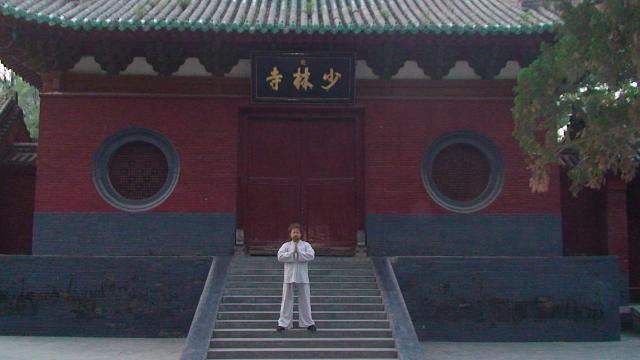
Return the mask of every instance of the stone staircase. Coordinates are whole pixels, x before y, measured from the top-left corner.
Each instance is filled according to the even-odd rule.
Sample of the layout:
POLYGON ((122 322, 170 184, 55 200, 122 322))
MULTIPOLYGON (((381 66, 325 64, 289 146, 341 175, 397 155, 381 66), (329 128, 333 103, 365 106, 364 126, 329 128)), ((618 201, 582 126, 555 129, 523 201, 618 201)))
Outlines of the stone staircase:
POLYGON ((282 290, 283 266, 275 257, 234 257, 230 266, 218 311, 207 358, 218 359, 362 359, 377 358, 390 359, 399 358, 386 310, 371 261, 365 257, 340 258, 320 257, 309 264, 312 314, 318 328, 316 333, 297 327, 297 295, 294 308, 294 329, 278 333, 275 329, 279 315, 282 290))

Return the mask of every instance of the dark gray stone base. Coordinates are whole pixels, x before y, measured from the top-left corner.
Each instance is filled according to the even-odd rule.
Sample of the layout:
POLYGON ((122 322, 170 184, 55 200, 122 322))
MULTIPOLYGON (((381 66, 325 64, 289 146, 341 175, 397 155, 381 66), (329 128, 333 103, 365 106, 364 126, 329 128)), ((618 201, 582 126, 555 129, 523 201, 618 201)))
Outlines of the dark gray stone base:
POLYGON ((235 238, 235 215, 230 213, 162 213, 154 212, 134 213, 119 212, 115 213, 34 213, 33 255, 67 255, 110 256, 125 255, 148 256, 205 256, 232 255, 235 238))
POLYGON ((618 261, 616 257, 396 257, 391 259, 396 276, 420 341, 603 341, 620 339, 619 294, 619 278, 618 261))
POLYGON ((622 306, 629 305, 630 301, 629 282, 629 272, 625 271, 621 271, 619 272, 620 278, 620 287, 619 285, 620 293, 620 305, 622 306))
POLYGON ((175 337, 187 334, 213 258, 209 257, 74 257, 52 256, 0 256, 0 335, 152 337, 175 337))
POLYGON ((458 214, 438 215, 416 214, 368 214, 366 220, 367 242, 368 253, 373 256, 562 256, 561 218, 559 214, 458 214))
POLYGON ((635 332, 640 334, 640 305, 635 305, 631 307, 631 311, 630 311, 632 319, 632 328, 635 332))

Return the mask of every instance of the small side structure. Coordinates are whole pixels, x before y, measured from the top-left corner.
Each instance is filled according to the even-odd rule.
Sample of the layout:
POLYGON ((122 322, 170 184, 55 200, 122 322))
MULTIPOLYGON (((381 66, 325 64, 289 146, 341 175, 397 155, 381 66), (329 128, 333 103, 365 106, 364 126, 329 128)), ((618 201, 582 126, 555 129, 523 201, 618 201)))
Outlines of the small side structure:
POLYGON ((0 98, 0 254, 31 254, 33 217, 35 192, 36 172, 37 144, 32 141, 23 119, 23 114, 18 105, 17 95, 0 98))

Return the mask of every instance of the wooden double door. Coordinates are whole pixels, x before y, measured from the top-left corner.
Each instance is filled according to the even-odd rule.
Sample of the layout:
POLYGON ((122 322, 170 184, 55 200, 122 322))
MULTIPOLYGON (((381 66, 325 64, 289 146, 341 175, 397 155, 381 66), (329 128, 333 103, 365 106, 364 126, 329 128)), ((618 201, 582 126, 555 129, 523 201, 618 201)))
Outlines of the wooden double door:
POLYGON ((293 222, 302 223, 305 227, 304 234, 318 254, 349 255, 355 252, 357 230, 363 225, 362 214, 361 139, 358 116, 315 116, 300 112, 290 114, 246 116, 242 121, 241 138, 239 210, 239 225, 244 231, 245 244, 251 254, 274 254, 282 243, 287 240, 287 226, 293 222))

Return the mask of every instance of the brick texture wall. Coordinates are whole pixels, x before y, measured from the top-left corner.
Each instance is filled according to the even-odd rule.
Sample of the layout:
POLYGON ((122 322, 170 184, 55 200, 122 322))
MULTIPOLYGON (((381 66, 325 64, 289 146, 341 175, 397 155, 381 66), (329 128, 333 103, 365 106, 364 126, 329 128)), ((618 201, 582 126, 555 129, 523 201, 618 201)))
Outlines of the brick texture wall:
POLYGON ((629 268, 631 293, 633 303, 634 302, 640 302, 640 178, 636 176, 636 177, 628 186, 627 200, 629 239, 629 250, 630 270, 629 268))
POLYGON ((421 340, 436 341, 611 341, 620 339, 619 291, 617 258, 611 257, 512 257, 490 258, 462 257, 426 257, 408 256, 391 259, 394 271, 418 336, 421 340))
POLYGON ((103 141, 118 130, 132 126, 149 128, 160 132, 172 143, 180 158, 181 168, 179 181, 172 195, 152 212, 235 212, 236 171, 237 113, 237 101, 233 99, 94 96, 55 96, 43 95, 42 100, 36 205, 35 212, 106 212, 117 211, 103 200, 96 190, 91 178, 92 161, 95 152, 103 141))
POLYGON ((605 192, 601 190, 583 189, 574 197, 569 190, 570 182, 566 172, 562 171, 561 177, 562 201, 562 218, 564 245, 564 254, 569 256, 596 255, 604 255, 608 254, 607 247, 605 195, 605 192))
POLYGON ((124 257, 4 256, 0 259, 0 313, 0 335, 60 336, 166 337, 179 337, 187 334, 210 267, 216 258, 204 257, 124 257))
MULTIPOLYGON (((91 181, 91 164, 94 153, 102 141, 115 132, 129 126, 141 126, 157 130, 166 136, 176 148, 181 160, 180 179, 174 193, 168 200, 153 211, 175 211, 186 212, 209 211, 234 212, 237 168, 238 106, 245 102, 231 98, 200 98, 53 96, 43 96, 36 210, 41 212, 88 211, 113 211, 111 207, 100 198, 91 181)), ((486 135, 496 143, 505 160, 506 170, 505 184, 499 198, 481 213, 556 213, 561 210, 558 182, 555 173, 548 193, 532 194, 528 187, 529 173, 524 162, 522 153, 512 136, 513 122, 510 111, 511 102, 506 100, 362 100, 357 104, 365 107, 366 208, 368 213, 417 213, 444 214, 449 212, 433 202, 425 192, 420 174, 420 166, 425 150, 440 135, 458 129, 469 129, 486 135)))
MULTIPOLYGON (((0 166, 0 254, 31 254, 31 249, 35 188, 35 168, 31 166, 0 166)), ((18 114, 18 119, 9 130, 2 146, 18 142, 31 142, 31 138, 21 114, 18 114)), ((1 154, 3 149, 0 149, 1 154)))
POLYGON ((31 254, 33 216, 35 188, 35 178, 34 169, 20 169, 0 168, 0 254, 31 254))
POLYGON ((525 213, 560 213, 560 198, 557 172, 553 173, 549 192, 541 194, 532 194, 528 187, 529 175, 522 152, 512 135, 513 121, 510 109, 512 105, 511 100, 450 100, 434 99, 430 100, 392 100, 361 101, 366 107, 366 185, 367 213, 403 213, 450 214, 450 212, 436 204, 427 194, 422 183, 420 168, 425 151, 433 141, 443 134, 459 129, 468 129, 485 135, 495 142, 505 161, 505 182, 501 193, 492 204, 476 214, 525 213))
MULTIPOLYGON (((422 254, 445 255, 552 255, 562 254, 558 171, 553 173, 550 190, 543 194, 532 194, 528 187, 529 175, 522 153, 512 136, 513 122, 510 110, 512 103, 509 99, 397 99, 358 99, 356 106, 364 108, 365 190, 366 228, 372 253, 383 255, 403 254, 396 247, 405 236, 398 226, 408 226, 407 232, 423 249, 422 254), (472 130, 493 139, 505 162, 505 182, 501 193, 491 205, 469 216, 452 213, 436 204, 425 191, 421 177, 421 163, 426 149, 441 135, 459 129, 472 130), (438 218, 377 218, 371 215, 397 215, 401 216, 426 215, 438 218), (425 239, 428 231, 433 238, 425 239)), ((88 214, 119 213, 100 197, 91 179, 92 160, 96 150, 107 137, 124 128, 132 126, 150 128, 163 134, 175 146, 181 162, 180 178, 172 195, 161 205, 143 214, 182 213, 224 214, 225 218, 214 223, 199 219, 196 226, 180 235, 185 238, 198 239, 183 253, 193 255, 216 255, 230 252, 236 210, 239 125, 239 107, 249 104, 247 98, 223 97, 44 95, 42 101, 41 135, 36 193, 34 247, 39 254, 76 253, 83 239, 96 237, 86 254, 108 252, 115 255, 155 254, 159 248, 152 244, 164 244, 165 248, 180 249, 183 242, 174 234, 154 225, 159 219, 146 216, 144 235, 135 226, 137 217, 129 216, 101 234, 92 234, 97 225, 112 222, 109 217, 101 218, 88 214), (196 250, 208 246, 212 240, 196 228, 217 232, 214 246, 203 252, 196 250), (55 214, 81 214, 65 222, 55 214)))

